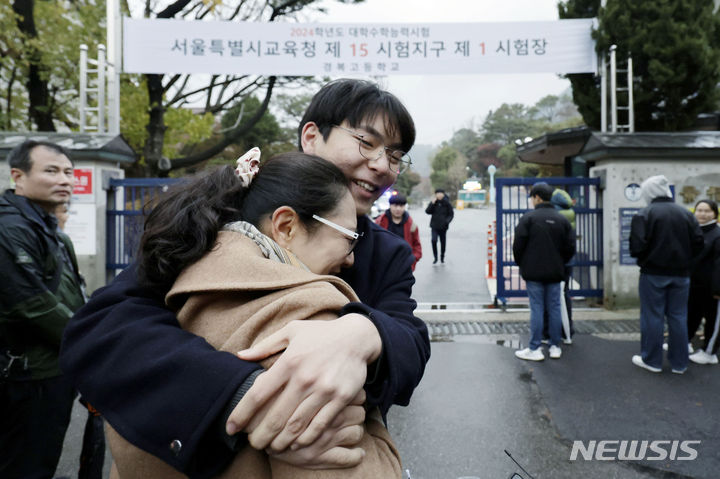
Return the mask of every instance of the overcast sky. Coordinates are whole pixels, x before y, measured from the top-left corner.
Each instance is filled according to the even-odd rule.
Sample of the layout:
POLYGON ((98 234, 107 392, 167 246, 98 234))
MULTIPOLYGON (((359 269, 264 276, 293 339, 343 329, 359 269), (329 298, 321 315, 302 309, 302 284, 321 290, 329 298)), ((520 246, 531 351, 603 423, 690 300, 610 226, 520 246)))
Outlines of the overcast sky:
MULTIPOLYGON (((490 109, 495 109, 503 103, 520 103, 532 105, 545 95, 561 93, 570 86, 569 81, 560 78, 554 74, 490 74, 486 75, 406 75, 390 76, 380 80, 383 86, 395 94, 404 102, 415 120, 418 132, 417 144, 437 144, 450 138, 454 131, 472 124, 478 128, 490 109)), ((395 22, 488 22, 550 20, 558 19, 557 0, 368 0, 358 5, 347 5, 327 0, 322 0, 329 13, 317 17, 317 21, 331 23, 356 22, 380 23, 395 22)))

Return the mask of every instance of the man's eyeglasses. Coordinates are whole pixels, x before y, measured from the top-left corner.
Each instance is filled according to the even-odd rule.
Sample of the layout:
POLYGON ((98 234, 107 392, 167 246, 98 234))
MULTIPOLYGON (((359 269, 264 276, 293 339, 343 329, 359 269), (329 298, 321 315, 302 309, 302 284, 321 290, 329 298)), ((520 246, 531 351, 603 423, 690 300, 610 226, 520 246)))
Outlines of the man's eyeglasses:
POLYGON ((359 241, 363 237, 364 233, 358 233, 348 229, 333 222, 317 215, 313 215, 312 218, 340 232, 349 238, 350 238, 350 245, 347 255, 351 254, 359 241))
POLYGON ((388 160, 390 170, 397 174, 401 174, 409 168, 412 163, 410 156, 405 151, 390 148, 381 143, 379 139, 374 135, 370 134, 365 135, 344 127, 337 125, 332 126, 338 128, 348 133, 358 141, 360 154, 366 159, 370 161, 378 161, 384 154, 388 160))

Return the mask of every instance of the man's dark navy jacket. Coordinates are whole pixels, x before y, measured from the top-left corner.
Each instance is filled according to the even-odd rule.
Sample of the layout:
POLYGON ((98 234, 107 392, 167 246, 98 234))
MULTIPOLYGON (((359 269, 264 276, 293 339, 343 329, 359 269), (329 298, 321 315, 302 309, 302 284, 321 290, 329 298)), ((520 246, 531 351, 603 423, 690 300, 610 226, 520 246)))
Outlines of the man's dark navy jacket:
MULTIPOLYGON (((218 420, 227 404, 245 379, 258 369, 260 365, 239 360, 233 354, 216 351, 203 339, 181 329, 174 314, 165 308, 162 297, 139 286, 132 266, 116 278, 112 284, 96 292, 90 302, 75 315, 66 329, 61 356, 61 366, 65 373, 73 376, 78 389, 91 404, 96 407, 116 430, 132 443, 157 456, 191 477, 209 477, 231 458, 233 453, 222 441, 218 432, 218 420)), ((425 324, 413 315, 416 304, 410 297, 414 278, 411 271, 413 256, 406 242, 363 216, 358 218, 358 230, 365 233, 355 251, 355 264, 341 275, 353 288, 363 303, 349 304, 343 312, 363 312, 374 322, 381 336, 383 349, 379 362, 378 377, 366 387, 368 404, 379 406, 383 416, 392 404, 406 405, 422 376, 431 350, 425 324)))

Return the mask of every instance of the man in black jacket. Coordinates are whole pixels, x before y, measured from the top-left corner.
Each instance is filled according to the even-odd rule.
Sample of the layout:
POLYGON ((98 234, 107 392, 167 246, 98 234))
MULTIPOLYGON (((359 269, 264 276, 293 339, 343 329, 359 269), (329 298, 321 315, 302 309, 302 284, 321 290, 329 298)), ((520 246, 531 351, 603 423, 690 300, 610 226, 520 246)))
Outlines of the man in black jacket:
POLYGON ((690 279, 690 269, 693 257, 701 253, 704 243, 702 232, 696 219, 690 212, 674 203, 667 178, 661 174, 647 179, 641 184, 642 196, 649 205, 632 218, 629 246, 631 256, 635 257, 640 268, 639 291, 641 306, 640 314, 641 332, 641 354, 632 357, 633 364, 656 373, 662 371, 662 349, 664 320, 667 316, 669 334, 668 347, 668 357, 673 373, 682 374, 686 370, 688 362, 687 331, 687 308, 690 279))
POLYGON ((557 212, 550 202, 554 189, 546 183, 542 182, 533 185, 529 196, 535 209, 522 216, 516 226, 513 247, 514 258, 520 269, 521 276, 525 280, 530 304, 530 320, 531 332, 529 347, 515 352, 516 357, 526 360, 540 361, 545 359, 541 347, 544 310, 548 311, 550 342, 549 354, 551 358, 558 359, 561 355, 560 341, 561 337, 560 285, 565 276, 565 265, 575 253, 575 233, 569 221, 557 212))
POLYGON ((63 241, 57 230, 57 220, 52 214, 58 205, 70 201, 74 183, 73 166, 67 151, 51 143, 27 141, 10 151, 8 161, 16 189, 6 191, 0 198, 0 270, 4 274, 0 286, 0 478, 53 477, 60 456, 75 394, 72 383, 60 373, 58 357, 63 330, 73 313, 84 301, 77 265, 71 243, 63 241))
POLYGON ((434 197, 426 209, 426 213, 432 215, 430 223, 431 231, 431 241, 434 258, 433 264, 436 264, 438 260, 437 247, 437 241, 440 240, 441 250, 440 261, 444 263, 446 247, 446 234, 454 215, 453 207, 443 189, 436 189, 434 197))

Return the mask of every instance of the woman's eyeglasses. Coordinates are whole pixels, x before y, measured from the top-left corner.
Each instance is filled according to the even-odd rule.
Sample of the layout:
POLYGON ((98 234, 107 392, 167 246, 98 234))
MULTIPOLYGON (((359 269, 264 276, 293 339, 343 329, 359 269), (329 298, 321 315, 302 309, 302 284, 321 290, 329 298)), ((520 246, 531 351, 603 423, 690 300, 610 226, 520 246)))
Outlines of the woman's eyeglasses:
POLYGON ((347 254, 352 253, 355 247, 359 241, 363 236, 364 233, 358 233, 348 229, 333 222, 317 215, 313 215, 312 218, 340 232, 349 238, 350 238, 350 246, 349 250, 347 254))

